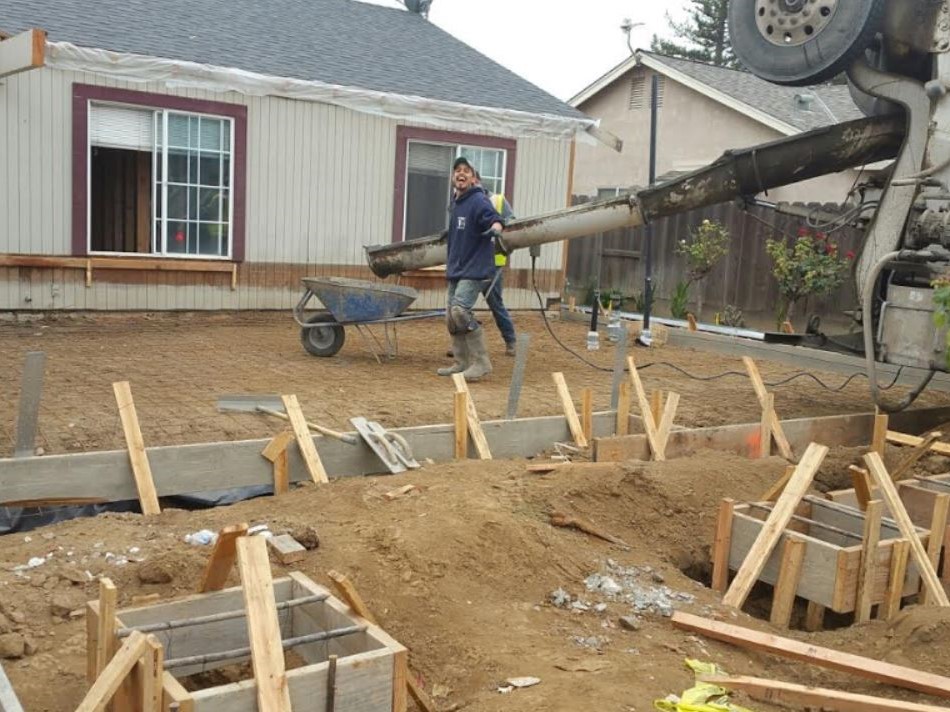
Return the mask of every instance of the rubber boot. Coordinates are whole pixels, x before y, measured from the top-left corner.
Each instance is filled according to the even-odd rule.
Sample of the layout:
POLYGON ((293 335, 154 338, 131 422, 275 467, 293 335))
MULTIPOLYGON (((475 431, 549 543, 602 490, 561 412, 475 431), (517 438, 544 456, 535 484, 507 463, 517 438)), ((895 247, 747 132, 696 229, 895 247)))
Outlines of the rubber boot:
POLYGON ((467 344, 469 365, 462 373, 466 381, 477 381, 484 377, 489 375, 492 371, 492 365, 490 361, 485 343, 484 333, 484 329, 480 327, 475 330, 470 332, 464 337, 467 344))
POLYGON ((437 369, 438 376, 449 376, 456 373, 464 372, 469 366, 469 358, 467 342, 464 334, 453 334, 452 339, 453 345, 452 349, 455 359, 455 363, 451 366, 437 369))

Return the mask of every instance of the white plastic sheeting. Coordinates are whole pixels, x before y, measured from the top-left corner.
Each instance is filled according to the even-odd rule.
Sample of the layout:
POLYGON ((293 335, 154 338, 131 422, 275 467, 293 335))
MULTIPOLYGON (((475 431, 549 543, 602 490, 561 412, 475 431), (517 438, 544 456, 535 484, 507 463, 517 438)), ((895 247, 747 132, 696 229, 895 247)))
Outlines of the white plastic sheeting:
POLYGON ((578 138, 587 142, 594 142, 586 130, 597 125, 596 120, 476 106, 459 103, 296 79, 282 78, 231 68, 81 47, 65 42, 47 42, 47 66, 58 69, 91 72, 132 82, 159 82, 170 88, 195 88, 218 92, 236 92, 251 96, 274 96, 327 103, 359 112, 401 120, 421 122, 436 128, 473 133, 488 132, 515 137, 578 138))

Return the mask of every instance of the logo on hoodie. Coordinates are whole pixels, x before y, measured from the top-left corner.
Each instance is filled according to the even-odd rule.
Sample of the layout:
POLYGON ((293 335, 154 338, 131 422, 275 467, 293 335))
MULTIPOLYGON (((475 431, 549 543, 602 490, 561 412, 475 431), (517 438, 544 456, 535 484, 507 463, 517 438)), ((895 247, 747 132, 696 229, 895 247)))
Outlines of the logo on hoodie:
POLYGON ((466 216, 459 216, 457 220, 457 229, 463 232, 466 228, 466 216))

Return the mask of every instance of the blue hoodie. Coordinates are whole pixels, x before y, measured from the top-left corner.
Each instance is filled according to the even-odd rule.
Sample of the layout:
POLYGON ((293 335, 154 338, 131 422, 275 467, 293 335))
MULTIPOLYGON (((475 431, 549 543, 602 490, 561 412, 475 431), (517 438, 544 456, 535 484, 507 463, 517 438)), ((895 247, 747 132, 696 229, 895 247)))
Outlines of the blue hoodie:
POLYGON ((494 208, 484 190, 479 186, 473 186, 455 200, 452 207, 447 240, 448 253, 446 277, 451 281, 464 279, 477 280, 491 279, 494 274, 494 245, 491 237, 483 235, 496 222, 504 224, 503 219, 494 208))

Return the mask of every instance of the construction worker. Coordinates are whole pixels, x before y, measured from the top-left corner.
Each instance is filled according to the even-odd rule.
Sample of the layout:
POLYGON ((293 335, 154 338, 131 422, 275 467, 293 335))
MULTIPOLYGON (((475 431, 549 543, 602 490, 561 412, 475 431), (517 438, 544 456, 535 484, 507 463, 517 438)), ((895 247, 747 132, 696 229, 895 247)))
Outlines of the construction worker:
POLYGON ((492 367, 485 343, 484 331, 472 312, 478 297, 488 289, 495 272, 494 256, 497 244, 502 244, 503 218, 494 208, 484 190, 475 184, 475 170, 466 158, 458 157, 453 164, 453 185, 456 196, 452 204, 447 239, 448 258, 446 267, 447 289, 447 327, 451 336, 455 365, 437 370, 440 376, 462 373, 466 380, 477 380, 491 373, 492 367))

